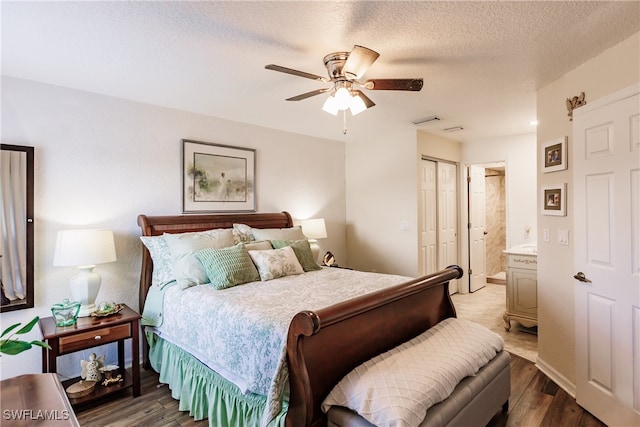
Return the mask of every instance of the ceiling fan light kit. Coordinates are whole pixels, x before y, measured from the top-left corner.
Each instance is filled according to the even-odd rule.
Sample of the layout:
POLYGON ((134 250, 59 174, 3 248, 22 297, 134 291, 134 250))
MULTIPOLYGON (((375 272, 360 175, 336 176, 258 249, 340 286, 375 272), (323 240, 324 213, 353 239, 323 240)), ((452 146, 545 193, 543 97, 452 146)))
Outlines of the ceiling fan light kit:
POLYGON ((330 91, 329 96, 321 109, 335 116, 340 111, 350 110, 352 115, 356 115, 376 104, 358 88, 369 90, 381 90, 420 91, 423 86, 423 78, 399 79, 369 79, 363 82, 359 81, 379 56, 378 53, 366 47, 355 45, 351 52, 333 52, 322 58, 329 77, 323 77, 313 74, 273 64, 265 65, 266 69, 280 72, 331 84, 330 88, 325 88, 312 91, 285 99, 289 101, 298 101, 330 91))

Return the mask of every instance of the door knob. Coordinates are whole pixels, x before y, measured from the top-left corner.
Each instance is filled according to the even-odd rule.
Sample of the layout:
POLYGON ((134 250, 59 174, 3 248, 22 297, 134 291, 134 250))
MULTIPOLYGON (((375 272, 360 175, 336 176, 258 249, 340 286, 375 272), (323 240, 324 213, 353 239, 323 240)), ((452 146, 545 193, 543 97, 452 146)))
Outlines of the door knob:
POLYGON ((579 281, 586 283, 591 283, 591 280, 588 279, 583 272, 579 272, 573 276, 575 277, 574 278, 579 281))

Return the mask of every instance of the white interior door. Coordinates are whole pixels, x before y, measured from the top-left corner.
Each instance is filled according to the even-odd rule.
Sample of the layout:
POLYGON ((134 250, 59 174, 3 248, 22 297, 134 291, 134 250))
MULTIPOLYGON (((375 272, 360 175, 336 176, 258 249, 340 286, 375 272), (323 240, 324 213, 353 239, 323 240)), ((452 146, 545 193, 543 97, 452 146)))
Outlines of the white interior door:
POLYGON ((634 87, 583 107, 574 111, 573 138, 574 142, 572 164, 574 171, 574 213, 575 236, 574 259, 577 279, 575 285, 576 372, 576 399, 578 403, 605 423, 612 426, 640 426, 640 113, 639 84, 634 87))
POLYGON ((420 222, 420 274, 425 275, 438 271, 437 250, 437 193, 436 162, 428 160, 421 160, 421 172, 420 210, 419 214, 420 222))
MULTIPOLYGON (((439 269, 443 269, 451 265, 458 265, 458 247, 457 240, 458 232, 457 201, 457 168, 455 164, 439 162, 437 165, 438 186, 438 265, 439 269)), ((448 291, 452 294, 458 291, 458 280, 451 280, 448 291)))
POLYGON ((468 183, 469 253, 469 285, 470 293, 480 289, 486 285, 486 213, 485 190, 485 168, 478 166, 472 165, 468 167, 468 183))

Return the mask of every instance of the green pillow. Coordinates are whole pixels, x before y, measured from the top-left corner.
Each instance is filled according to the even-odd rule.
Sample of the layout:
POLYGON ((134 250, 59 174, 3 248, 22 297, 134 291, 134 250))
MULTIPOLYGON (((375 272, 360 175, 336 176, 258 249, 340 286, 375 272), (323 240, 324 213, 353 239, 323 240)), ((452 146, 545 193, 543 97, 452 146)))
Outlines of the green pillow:
POLYGON ((241 284, 261 280, 258 272, 249 255, 241 243, 234 246, 220 249, 208 248, 196 252, 196 256, 201 263, 211 284, 217 289, 223 289, 232 287, 241 284))
POLYGON ((288 246, 292 247, 297 258, 305 272, 322 269, 315 260, 308 241, 309 240, 271 240, 271 243, 274 249, 277 249, 288 246))

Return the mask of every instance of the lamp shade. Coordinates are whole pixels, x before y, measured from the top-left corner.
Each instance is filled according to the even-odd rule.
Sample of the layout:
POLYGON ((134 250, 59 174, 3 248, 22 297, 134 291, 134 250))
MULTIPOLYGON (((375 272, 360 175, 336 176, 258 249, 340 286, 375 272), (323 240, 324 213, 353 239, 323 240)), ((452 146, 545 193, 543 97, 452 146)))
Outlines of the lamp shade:
POLYGON ((325 224, 325 220, 322 218, 318 218, 316 219, 308 219, 301 222, 302 231, 305 236, 309 239, 314 239, 312 240, 327 238, 327 233, 325 224))
POLYGON ((58 266, 87 266, 116 261, 116 257, 113 234, 112 230, 104 229, 84 229, 80 230, 66 230, 58 232, 54 256, 53 265, 58 266))
POLYGON ((354 116, 367 109, 367 107, 365 103, 362 99, 358 94, 356 94, 351 98, 350 105, 350 110, 352 114, 354 116))
POLYGON ((327 112, 335 116, 339 112, 338 107, 334 97, 332 95, 328 97, 323 105, 322 109, 326 112, 327 112))

